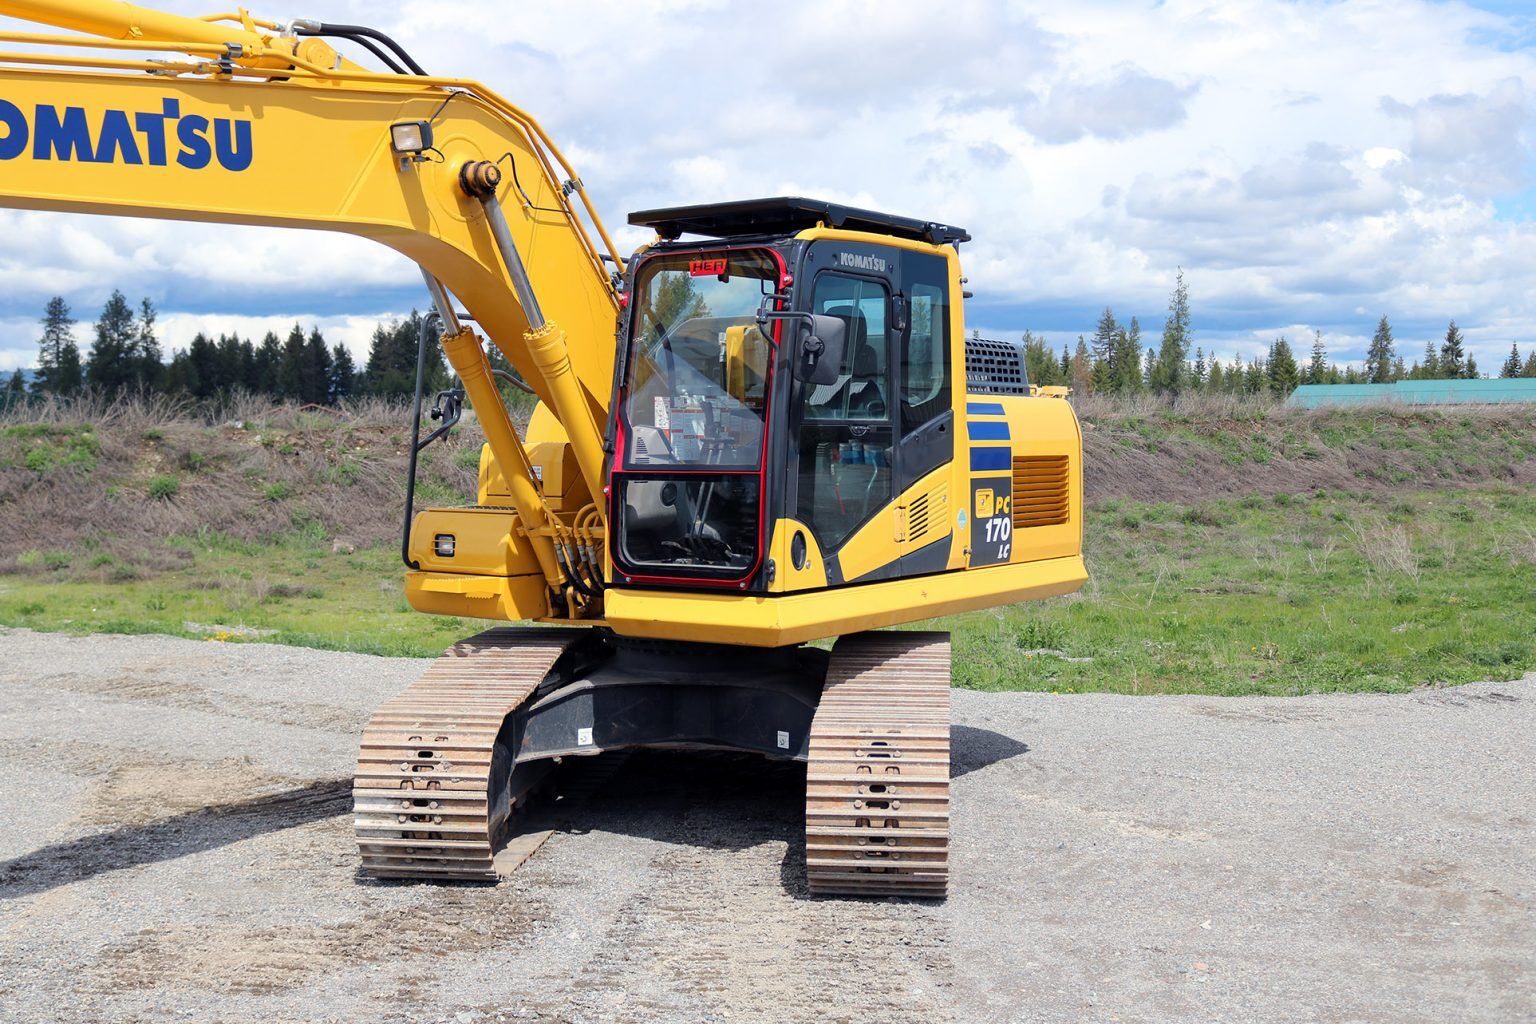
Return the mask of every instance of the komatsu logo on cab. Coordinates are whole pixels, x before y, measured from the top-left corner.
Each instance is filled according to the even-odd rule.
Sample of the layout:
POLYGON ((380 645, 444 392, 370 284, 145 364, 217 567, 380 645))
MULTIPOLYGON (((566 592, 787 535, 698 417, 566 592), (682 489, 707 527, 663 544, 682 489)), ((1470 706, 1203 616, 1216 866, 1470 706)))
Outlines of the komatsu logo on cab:
POLYGON ((842 267, 883 273, 887 272, 888 267, 887 262, 884 258, 868 255, 845 252, 836 253, 836 263, 842 267))
POLYGON ((133 165, 166 166, 172 160, 181 167, 196 170, 208 167, 214 160, 226 171, 245 171, 252 163, 252 121, 244 119, 210 118, 195 113, 182 114, 179 99, 165 99, 158 112, 107 110, 95 119, 82 107, 38 104, 30 112, 0 98, 0 160, 12 160, 29 153, 33 159, 133 165))

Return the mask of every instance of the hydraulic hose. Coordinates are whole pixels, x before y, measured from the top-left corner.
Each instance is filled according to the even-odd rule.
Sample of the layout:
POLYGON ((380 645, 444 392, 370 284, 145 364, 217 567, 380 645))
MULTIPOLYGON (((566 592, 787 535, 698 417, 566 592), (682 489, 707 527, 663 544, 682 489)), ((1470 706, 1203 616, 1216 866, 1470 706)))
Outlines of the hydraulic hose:
POLYGON ((349 39, 367 47, 382 59, 382 55, 364 40, 372 40, 387 48, 412 75, 424 76, 428 74, 409 54, 403 47, 386 34, 365 26, 307 21, 294 21, 293 28, 295 34, 301 36, 326 36, 349 39))

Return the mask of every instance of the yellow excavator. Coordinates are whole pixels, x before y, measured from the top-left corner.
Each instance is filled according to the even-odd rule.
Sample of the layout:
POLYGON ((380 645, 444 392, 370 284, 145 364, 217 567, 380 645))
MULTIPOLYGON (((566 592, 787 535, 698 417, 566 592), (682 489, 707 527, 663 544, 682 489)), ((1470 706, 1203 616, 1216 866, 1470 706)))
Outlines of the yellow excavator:
MULTIPOLYGON (((433 403, 440 424, 423 438, 419 383, 403 545, 408 602, 419 611, 505 623, 455 645, 365 726, 355 778, 355 825, 364 876, 493 880, 504 870, 513 814, 556 760, 644 746, 741 751, 806 762, 806 876, 813 892, 942 897, 949 877, 949 635, 880 628, 1074 591, 1083 584, 1081 435, 1062 391, 1030 386, 1018 345, 965 336, 959 247, 971 237, 957 226, 794 197, 645 210, 629 217, 656 237, 629 257, 618 253, 579 177, 532 116, 476 82, 428 74, 395 39, 364 26, 256 19, 243 10, 190 19, 111 0, 0 0, 0 14, 54 29, 0 34, 0 207, 345 231, 379 241, 419 264, 435 311, 421 345, 440 343, 459 382, 433 403), (485 436, 474 506, 414 509, 414 455, 458 421, 466 401, 485 436), (504 402, 486 338, 539 400, 521 431, 504 402)), ((237 234, 224 258, 242 260, 237 234)))

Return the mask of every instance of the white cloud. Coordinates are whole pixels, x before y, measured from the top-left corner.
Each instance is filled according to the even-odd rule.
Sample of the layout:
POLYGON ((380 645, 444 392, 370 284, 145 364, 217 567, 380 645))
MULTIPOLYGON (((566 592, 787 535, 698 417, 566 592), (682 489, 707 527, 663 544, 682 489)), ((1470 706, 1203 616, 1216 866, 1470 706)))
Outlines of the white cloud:
MULTIPOLYGON (((345 0, 310 0, 309 17, 375 24, 399 37, 429 69, 481 79, 537 116, 572 157, 622 244, 643 243, 649 233, 620 227, 628 210, 785 192, 814 194, 965 225, 977 238, 962 254, 978 300, 971 316, 999 331, 1040 330, 1075 338, 1108 302, 1155 335, 1176 267, 1184 267, 1193 294, 1197 340, 1223 348, 1269 343, 1281 324, 1324 329, 1338 350, 1364 343, 1382 311, 1392 315, 1410 357, 1454 315, 1486 367, 1504 354, 1509 340, 1536 341, 1536 224, 1500 218, 1496 201, 1530 187, 1536 57, 1502 18, 1455 1, 1094 0, 1073 4, 1001 0, 800 2, 776 7, 772 19, 726 0, 677 0, 641 5, 613 0, 524 5, 510 18, 500 0, 410 0, 386 7, 345 0)), ((57 290, 81 306, 98 305, 113 285, 206 318, 224 310, 286 322, 306 311, 335 319, 421 302, 413 268, 383 247, 332 235, 0 213, 0 316, 28 313, 57 290)), ((193 14, 206 5, 179 0, 166 6, 193 14)))

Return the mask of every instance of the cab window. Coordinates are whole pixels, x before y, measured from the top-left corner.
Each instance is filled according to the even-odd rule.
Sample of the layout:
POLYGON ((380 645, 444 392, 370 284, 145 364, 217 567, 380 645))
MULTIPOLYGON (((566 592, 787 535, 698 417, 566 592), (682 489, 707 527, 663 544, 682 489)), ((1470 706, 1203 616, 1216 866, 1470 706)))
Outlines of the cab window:
POLYGON ((902 350, 900 373, 901 425, 904 435, 950 409, 949 366, 949 313, 947 303, 947 267, 944 260, 934 256, 914 255, 907 260, 907 281, 909 301, 909 340, 902 350))
POLYGON ((886 373, 888 292, 879 282, 824 273, 818 280, 813 304, 815 313, 838 317, 846 324, 843 360, 836 382, 811 387, 806 395, 805 414, 807 418, 838 420, 883 420, 887 417, 886 373))
POLYGON ((823 552, 834 552, 868 519, 891 501, 893 432, 892 427, 890 365, 891 339, 888 333, 889 290, 881 281, 824 271, 817 276, 810 306, 815 313, 841 318, 846 324, 844 354, 838 377, 830 384, 801 386, 796 517, 813 529, 823 552))

